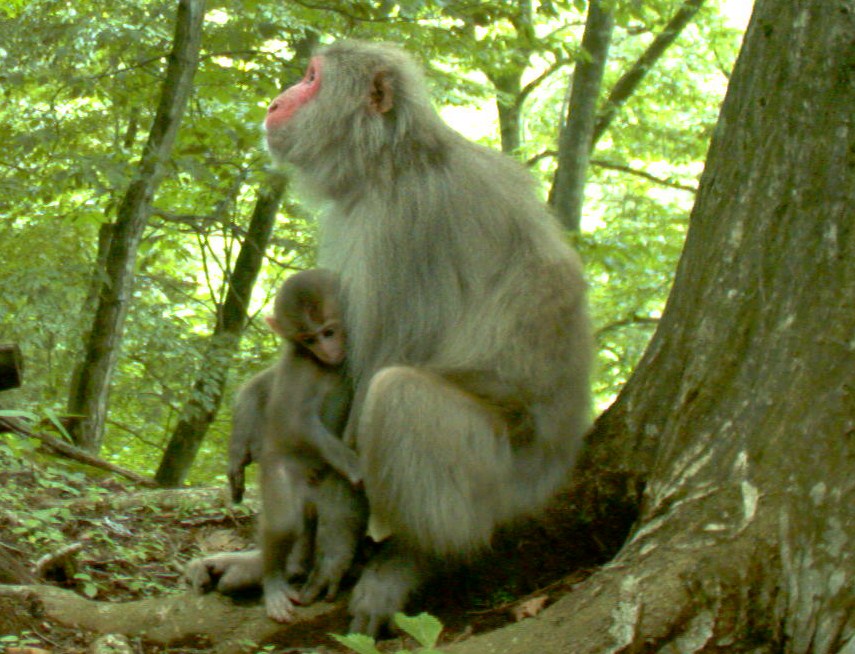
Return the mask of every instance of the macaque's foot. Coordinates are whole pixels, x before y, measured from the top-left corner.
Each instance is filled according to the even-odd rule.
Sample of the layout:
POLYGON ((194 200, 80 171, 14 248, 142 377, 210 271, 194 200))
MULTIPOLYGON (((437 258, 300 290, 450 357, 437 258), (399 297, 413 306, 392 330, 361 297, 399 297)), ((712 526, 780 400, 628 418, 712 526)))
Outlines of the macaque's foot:
POLYGON ((307 605, 312 603, 323 594, 325 601, 330 601, 334 600, 338 593, 341 581, 347 569, 347 565, 341 570, 333 570, 321 571, 317 568, 313 570, 300 592, 299 601, 302 605, 307 605))
POLYGON ((312 550, 314 543, 310 532, 304 534, 297 540, 287 558, 285 566, 285 579, 290 582, 301 580, 305 580, 309 574, 309 567, 311 563, 312 550))
POLYGON ((284 579, 278 578, 266 579, 264 583, 264 599, 267 615, 272 619, 278 622, 288 622, 292 621, 294 614, 295 603, 298 599, 298 593, 284 579))
POLYGON ((395 613, 403 611, 412 592, 416 590, 429 571, 430 562, 414 552, 404 548, 392 539, 387 541, 368 563, 353 591, 349 605, 349 611, 352 616, 350 631, 365 634, 375 638, 390 625, 395 613))
POLYGON ((349 609, 352 616, 349 633, 360 633, 376 638, 390 626, 394 614, 404 610, 410 592, 412 587, 408 580, 401 579, 385 570, 376 570, 366 569, 356 586, 351 597, 349 609))
POLYGON ((232 594, 258 588, 261 584, 262 564, 261 555, 258 550, 216 554, 194 559, 188 563, 185 572, 185 576, 194 590, 199 593, 206 593, 214 590, 224 594, 232 594))
POLYGON ((308 574, 307 566, 301 562, 292 562, 289 558, 285 573, 286 579, 292 582, 298 582, 307 578, 308 574))
POLYGON ((261 553, 257 550, 248 550, 243 552, 226 552, 203 557, 190 561, 184 571, 184 575, 192 588, 198 593, 207 593, 213 590, 226 595, 257 589, 261 584, 261 553))
POLYGON ((203 594, 212 591, 216 586, 216 577, 209 566, 208 561, 204 558, 198 558, 190 561, 185 568, 185 577, 194 591, 200 594, 203 594))

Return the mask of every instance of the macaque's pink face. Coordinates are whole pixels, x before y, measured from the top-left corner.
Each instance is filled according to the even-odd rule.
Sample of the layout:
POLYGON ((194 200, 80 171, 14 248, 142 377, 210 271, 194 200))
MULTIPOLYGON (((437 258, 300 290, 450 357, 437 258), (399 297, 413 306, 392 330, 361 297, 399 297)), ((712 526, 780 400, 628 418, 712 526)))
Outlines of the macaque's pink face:
POLYGON ((273 100, 268 109, 265 121, 265 128, 269 133, 288 122, 299 109, 313 98, 320 89, 321 79, 321 57, 313 57, 309 64, 305 76, 301 81, 287 89, 273 100))

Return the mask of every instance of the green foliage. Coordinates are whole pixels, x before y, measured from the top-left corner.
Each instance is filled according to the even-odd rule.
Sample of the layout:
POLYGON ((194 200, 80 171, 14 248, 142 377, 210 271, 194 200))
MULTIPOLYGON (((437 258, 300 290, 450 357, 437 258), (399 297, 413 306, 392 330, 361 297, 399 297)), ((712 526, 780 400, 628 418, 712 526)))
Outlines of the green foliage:
MULTIPOLYGON (((438 654, 437 643, 443 627, 440 621, 433 616, 423 612, 417 616, 407 616, 401 612, 394 615, 394 624, 405 633, 414 638, 422 647, 416 650, 398 650, 395 654, 407 654, 407 652, 418 652, 422 654, 438 654)), ((362 634, 351 634, 343 635, 331 634, 336 640, 358 654, 381 654, 373 638, 362 634)))
POLYGON ((77 573, 72 576, 78 583, 78 585, 82 594, 91 599, 96 597, 98 593, 98 587, 94 582, 91 575, 84 573, 77 573))
MULTIPOLYGON (((136 283, 112 389, 107 439, 101 456, 147 474, 156 467, 201 369, 211 366, 209 340, 267 163, 258 128, 269 98, 300 75, 305 61, 295 50, 311 34, 324 41, 344 36, 400 41, 426 63, 437 104, 462 108, 458 130, 479 132, 485 145, 500 146, 498 124, 485 131, 482 116, 494 115, 497 101, 520 108, 518 157, 536 161, 531 166, 546 192, 553 173, 555 145, 573 63, 578 56, 587 3, 569 0, 527 3, 417 0, 395 3, 237 3, 226 0, 209 8, 195 89, 139 252, 136 283)), ((47 415, 51 423, 61 417, 95 302, 99 230, 114 218, 118 201, 128 184, 150 128, 170 46, 176 2, 172 0, 135 0, 131 2, 37 0, 4 4, 0 12, 0 280, 0 340, 20 343, 26 360, 25 387, 3 394, 3 405, 47 415)), ((720 18, 716 3, 710 1, 621 110, 593 154, 599 163, 590 169, 583 234, 577 239, 588 269, 601 363, 595 386, 602 407, 618 394, 643 350, 666 299, 686 228, 693 195, 626 172, 632 170, 695 187, 740 35, 720 18)), ((252 317, 230 376, 228 392, 274 357, 276 342, 257 320, 285 272, 314 265, 314 207, 299 207, 290 192, 250 305, 252 317)), ((616 1, 617 26, 607 70, 606 91, 627 70, 680 6, 679 0, 616 1)), ((197 458, 191 482, 209 482, 221 477, 230 416, 227 410, 218 414, 197 458)))
POLYGON ((257 504, 250 499, 239 507, 228 506, 226 499, 201 506, 197 497, 180 495, 164 507, 156 490, 148 502, 145 492, 136 491, 133 502, 117 512, 112 500, 125 496, 129 489, 89 467, 44 454, 36 448, 37 440, 0 433, 0 532, 9 551, 18 554, 23 564, 29 566, 46 554, 54 555, 70 545, 78 549, 73 564, 63 568, 65 578, 55 581, 89 598, 134 599, 184 592, 179 575, 180 562, 198 554, 194 525, 216 525, 227 521, 230 527, 243 524, 249 534, 257 504))
POLYGON ((5 651, 9 651, 15 648, 27 648, 38 647, 44 643, 31 631, 26 631, 16 634, 0 635, 0 646, 5 651))
MULTIPOLYGON (((32 500, 34 494, 44 498, 78 498, 87 493, 98 495, 100 490, 84 491, 90 484, 83 474, 70 468, 48 468, 36 475, 33 471, 31 461, 37 463, 45 459, 37 451, 37 440, 23 438, 10 434, 0 434, 0 463, 3 471, 0 475, 0 505, 3 509, 4 530, 20 543, 24 543, 38 550, 47 550, 67 543, 66 529, 72 517, 70 510, 65 506, 46 503, 34 504, 32 500)), ((10 417, 27 418, 21 412, 3 411, 2 414, 10 417)))
POLYGON ((406 633, 415 638, 424 649, 423 651, 428 654, 434 651, 443 627, 440 621, 433 616, 426 613, 422 613, 417 616, 407 616, 401 612, 395 615, 395 624, 406 633))

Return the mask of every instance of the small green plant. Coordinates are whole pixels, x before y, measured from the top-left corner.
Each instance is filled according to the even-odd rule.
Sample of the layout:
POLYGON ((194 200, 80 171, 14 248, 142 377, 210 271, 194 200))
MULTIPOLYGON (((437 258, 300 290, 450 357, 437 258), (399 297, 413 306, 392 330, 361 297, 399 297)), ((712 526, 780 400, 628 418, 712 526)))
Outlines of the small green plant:
POLYGON ((44 408, 44 418, 42 418, 36 413, 30 411, 14 410, 0 410, 0 417, 18 418, 23 420, 31 426, 46 422, 49 422, 56 431, 69 443, 73 443, 73 440, 54 410, 50 408, 44 408))
MULTIPOLYGON (((442 624, 437 618, 427 613, 423 613, 416 616, 407 616, 401 612, 394 615, 394 623, 403 631, 414 638, 423 647, 415 651, 421 654, 440 654, 436 646, 440 634, 442 630, 442 624)), ((381 654, 373 638, 362 634, 355 634, 341 635, 331 634, 336 640, 358 654, 381 654)), ((412 650, 400 650, 395 654, 407 654, 412 650)))
POLYGON ((24 648, 37 647, 41 645, 42 641, 34 635, 31 631, 27 630, 18 634, 0 635, 0 651, 6 651, 6 648, 24 648))

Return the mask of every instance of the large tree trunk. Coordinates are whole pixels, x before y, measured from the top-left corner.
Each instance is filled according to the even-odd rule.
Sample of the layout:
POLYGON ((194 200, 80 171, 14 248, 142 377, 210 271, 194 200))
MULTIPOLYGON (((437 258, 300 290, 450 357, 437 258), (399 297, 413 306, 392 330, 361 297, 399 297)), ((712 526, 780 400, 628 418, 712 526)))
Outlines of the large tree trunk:
POLYGON ((194 384, 192 393, 183 410, 182 415, 172 435, 155 476, 156 481, 163 487, 176 487, 183 483, 204 437, 222 402, 228 372, 246 323, 248 302, 264 259, 264 254, 270 240, 275 220, 286 186, 286 176, 272 172, 270 178, 260 189, 247 232, 230 277, 226 299, 218 314, 218 318, 199 377, 194 384))
POLYGON ((616 502, 632 502, 640 489, 640 518, 617 557, 536 619, 461 644, 450 651, 511 654, 535 651, 548 653, 689 652, 855 653, 855 276, 855 0, 758 0, 712 142, 674 288, 659 328, 638 368, 615 405, 598 421, 581 465, 576 490, 594 512, 616 502))
MULTIPOLYGON (((68 406, 69 413, 86 416, 73 433, 76 443, 87 450, 97 452, 101 446, 105 424, 110 383, 120 349, 124 324, 131 298, 137 252, 150 211, 152 199, 162 177, 165 163, 169 158, 192 87, 200 50, 205 0, 179 0, 173 46, 157 111, 137 172, 119 205, 107 252, 103 280, 99 283, 98 303, 85 346, 82 366, 75 370, 68 406)), ((99 269, 95 275, 103 275, 99 269)))

